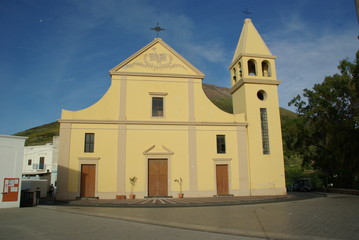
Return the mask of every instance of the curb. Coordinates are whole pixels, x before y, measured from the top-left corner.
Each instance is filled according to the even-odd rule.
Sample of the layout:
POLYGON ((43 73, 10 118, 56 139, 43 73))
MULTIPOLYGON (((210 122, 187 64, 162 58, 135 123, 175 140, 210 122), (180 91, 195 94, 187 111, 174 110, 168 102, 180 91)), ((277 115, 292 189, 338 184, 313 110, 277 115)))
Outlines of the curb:
POLYGON ((327 197, 327 194, 323 193, 316 192, 306 193, 296 193, 291 192, 284 196, 273 196, 273 198, 264 197, 261 200, 260 197, 252 197, 255 199, 241 199, 240 197, 212 198, 185 198, 180 200, 176 199, 171 199, 171 200, 160 198, 151 202, 143 199, 129 200, 85 200, 63 201, 45 201, 39 203, 42 205, 53 205, 72 206, 95 207, 104 207, 127 208, 166 208, 189 207, 200 207, 223 206, 244 205, 255 204, 270 203, 290 201, 294 201, 303 200, 321 197, 327 197))

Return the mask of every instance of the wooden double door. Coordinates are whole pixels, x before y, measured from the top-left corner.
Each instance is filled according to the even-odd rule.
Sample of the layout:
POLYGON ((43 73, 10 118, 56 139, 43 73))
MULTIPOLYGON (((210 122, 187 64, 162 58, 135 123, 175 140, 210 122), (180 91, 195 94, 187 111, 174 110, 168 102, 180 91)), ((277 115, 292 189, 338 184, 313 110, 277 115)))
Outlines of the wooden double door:
POLYGON ((149 159, 148 162, 148 196, 151 197, 168 196, 168 160, 166 159, 149 159))

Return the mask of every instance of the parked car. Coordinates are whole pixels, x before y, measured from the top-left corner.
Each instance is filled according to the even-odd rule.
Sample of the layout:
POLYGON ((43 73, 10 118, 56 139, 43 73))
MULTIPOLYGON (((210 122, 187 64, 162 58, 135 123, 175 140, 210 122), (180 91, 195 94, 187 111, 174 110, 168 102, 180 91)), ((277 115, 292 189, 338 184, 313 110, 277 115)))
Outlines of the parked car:
POLYGON ((311 179, 309 178, 300 178, 296 180, 295 181, 293 185, 293 191, 300 191, 305 192, 314 190, 313 189, 313 185, 312 187, 311 179))

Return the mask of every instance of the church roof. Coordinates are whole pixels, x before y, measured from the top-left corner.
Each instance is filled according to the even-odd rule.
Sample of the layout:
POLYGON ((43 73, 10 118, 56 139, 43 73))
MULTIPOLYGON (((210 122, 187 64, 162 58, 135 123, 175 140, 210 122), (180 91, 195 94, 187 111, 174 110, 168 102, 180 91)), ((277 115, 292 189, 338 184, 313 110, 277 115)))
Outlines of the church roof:
POLYGON ((255 55, 268 56, 272 56, 272 54, 262 38, 253 24, 251 20, 252 19, 246 18, 248 19, 245 19, 241 34, 238 42, 232 61, 232 65, 240 56, 247 55, 255 55))

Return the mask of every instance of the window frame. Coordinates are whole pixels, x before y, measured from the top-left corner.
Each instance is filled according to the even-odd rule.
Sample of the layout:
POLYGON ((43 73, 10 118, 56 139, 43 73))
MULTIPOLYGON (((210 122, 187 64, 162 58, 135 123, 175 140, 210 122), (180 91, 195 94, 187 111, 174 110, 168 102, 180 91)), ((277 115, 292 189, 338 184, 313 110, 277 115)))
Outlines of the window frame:
POLYGON ((84 148, 84 152, 87 153, 93 153, 94 151, 95 134, 96 133, 85 133, 84 148))
POLYGON ((41 170, 45 169, 45 157, 40 157, 39 160, 39 165, 38 169, 43 169, 41 170))
POLYGON ((152 96, 152 101, 151 116, 155 118, 163 118, 164 116, 164 98, 159 96, 152 96), (161 101, 161 102, 159 101, 160 99, 161 101))
POLYGON ((226 146, 225 135, 223 134, 218 134, 217 133, 216 138, 217 154, 226 154, 226 146))
POLYGON ((151 118, 165 118, 166 110, 165 112, 166 106, 166 97, 168 94, 169 93, 161 92, 149 92, 150 98, 151 96, 150 103, 150 114, 151 118), (156 99, 162 99, 162 115, 155 115, 154 112, 154 99, 158 98, 156 99))
POLYGON ((267 109, 265 108, 260 108, 260 116, 261 126, 262 142, 262 146, 263 154, 265 155, 269 155, 270 153, 270 148, 268 122, 267 109))

